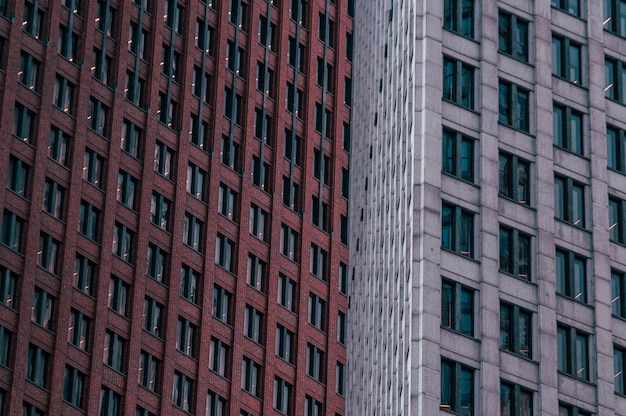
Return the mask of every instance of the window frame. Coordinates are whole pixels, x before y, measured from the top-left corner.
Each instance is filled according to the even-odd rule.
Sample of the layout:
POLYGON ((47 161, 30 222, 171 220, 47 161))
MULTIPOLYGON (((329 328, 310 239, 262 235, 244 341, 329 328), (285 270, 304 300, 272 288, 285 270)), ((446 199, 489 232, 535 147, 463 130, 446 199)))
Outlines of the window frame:
POLYGON ((442 142, 443 146, 442 155, 442 171, 456 178, 473 184, 475 175, 475 151, 474 146, 476 139, 444 126, 442 136, 442 142))
POLYGON ((585 203, 586 185, 582 183, 561 175, 555 174, 554 178, 555 214, 555 219, 565 222, 575 227, 586 229, 586 218, 585 203), (577 212, 581 218, 575 219, 577 212))
POLYGON ((460 60, 444 55, 443 62, 443 83, 442 92, 444 100, 460 106, 469 110, 475 110, 476 102, 476 80, 475 80, 477 68, 460 60))
POLYGON ((499 250, 500 254, 499 261, 499 271, 509 274, 526 281, 532 281, 532 262, 533 258, 532 253, 532 236, 511 227, 501 224, 499 231, 499 250))
POLYGON ((441 327, 470 337, 474 337, 475 321, 474 323, 475 306, 474 295, 477 291, 474 289, 462 284, 449 279, 443 278, 441 292, 441 327), (469 295, 469 306, 467 301, 469 295))
POLYGON ((474 258, 475 254, 475 240, 474 231, 475 213, 459 206, 443 201, 442 202, 442 223, 441 246, 443 250, 449 251, 468 258, 474 258), (446 222, 446 209, 450 212, 450 221, 446 222), (463 229, 469 226, 469 230, 463 229), (449 226, 450 231, 446 231, 449 226), (448 244, 445 240, 449 240, 448 244), (449 237, 446 239, 446 234, 449 237))
POLYGON ((504 197, 517 203, 522 205, 531 206, 531 162, 521 158, 518 156, 507 152, 499 151, 499 196, 504 197))
POLYGON ((586 381, 590 381, 591 371, 590 365, 591 361, 590 335, 576 328, 559 323, 557 323, 557 368, 558 372, 579 379, 586 381), (578 344, 585 347, 583 351, 579 351, 578 344))
POLYGON ((441 378, 440 401, 440 409, 457 413, 466 413, 463 409, 469 408, 469 414, 472 414, 475 406, 475 384, 474 380, 475 376, 475 370, 471 367, 449 359, 441 357, 441 378), (464 380, 467 384, 468 377, 469 373, 469 393, 467 390, 468 385, 465 385, 465 391, 462 391, 464 386, 464 380), (468 396, 470 400, 467 404, 463 402, 463 398, 467 398, 468 396))
POLYGON ((444 10, 443 27, 461 36, 471 39, 475 39, 476 32, 475 25, 475 6, 473 0, 444 0, 444 10), (471 8, 470 12, 464 11, 468 6, 468 3, 471 8), (466 20, 466 19, 469 19, 469 28, 466 20))
POLYGON ((498 121, 501 124, 530 135, 531 117, 531 107, 530 105, 531 91, 514 83, 501 79, 499 80, 498 95, 499 110, 498 121), (525 97, 522 101, 521 97, 525 97))
POLYGON ((578 86, 584 86, 583 77, 583 45, 564 36, 554 33, 552 35, 552 75, 578 86), (577 66, 575 60, 579 61, 577 66))
POLYGON ((587 277, 587 258, 575 252, 558 247, 556 247, 555 257, 556 265, 555 269, 556 283, 556 293, 580 303, 585 304, 589 304, 588 300, 587 277), (577 270, 582 270, 582 275, 577 275, 577 270), (563 258, 562 263, 558 258, 563 258))

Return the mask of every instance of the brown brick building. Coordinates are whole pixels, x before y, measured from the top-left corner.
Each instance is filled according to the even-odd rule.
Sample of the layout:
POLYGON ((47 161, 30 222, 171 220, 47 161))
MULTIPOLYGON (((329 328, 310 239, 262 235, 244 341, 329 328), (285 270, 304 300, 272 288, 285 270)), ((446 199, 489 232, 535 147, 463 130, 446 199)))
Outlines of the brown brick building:
POLYGON ((352 3, 347 1, 243 0, 10 0, 0 1, 0 178, 1 224, 0 247, 0 415, 135 415, 168 414, 221 415, 343 415, 347 265, 347 194, 350 129, 352 30, 352 3))

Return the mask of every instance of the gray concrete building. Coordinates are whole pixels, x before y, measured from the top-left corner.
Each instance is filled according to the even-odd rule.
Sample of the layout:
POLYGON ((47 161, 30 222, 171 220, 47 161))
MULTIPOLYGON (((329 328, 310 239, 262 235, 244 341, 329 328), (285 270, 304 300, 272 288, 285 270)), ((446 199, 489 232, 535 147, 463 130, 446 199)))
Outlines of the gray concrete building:
POLYGON ((589 416, 626 415, 626 95, 626 0, 393 0, 384 2, 362 1, 356 7, 353 121, 350 200, 351 250, 347 415, 416 415, 589 416))

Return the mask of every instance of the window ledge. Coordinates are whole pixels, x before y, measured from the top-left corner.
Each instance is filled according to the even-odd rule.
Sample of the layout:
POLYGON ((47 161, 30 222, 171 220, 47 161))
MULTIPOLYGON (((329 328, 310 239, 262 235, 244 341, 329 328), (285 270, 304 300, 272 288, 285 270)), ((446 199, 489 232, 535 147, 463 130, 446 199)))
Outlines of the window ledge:
MULTIPOLYGON (((507 57, 516 61, 524 64, 532 68, 535 68, 535 65, 528 60, 525 60, 521 58, 517 57, 499 49, 498 52, 501 55, 507 57)), ((530 57, 530 52, 529 55, 530 57)))
POLYGON ((535 212, 537 211, 536 207, 534 207, 530 205, 524 204, 520 202, 516 201, 516 200, 501 193, 499 193, 498 196, 503 199, 510 202, 522 207, 524 207, 530 210, 535 212))
POLYGON ((556 10, 566 15, 570 16, 579 20, 583 22, 586 22, 586 19, 578 15, 574 14, 571 13, 566 10, 556 7, 552 5, 551 8, 552 10, 556 10))
POLYGON ((526 131, 521 129, 519 129, 511 125, 505 123, 499 120, 498 119, 498 124, 505 127, 521 133, 534 139, 535 137, 535 135, 530 133, 530 131, 526 131))
POLYGON ((478 189, 481 189, 481 186, 478 184, 462 178, 453 174, 442 170, 441 173, 444 175, 453 179, 469 185, 478 189))
POLYGON ((476 337, 465 334, 459 331, 452 328, 446 327, 442 325, 440 325, 440 329, 444 330, 463 337, 476 342, 480 344, 483 341, 479 338, 476 338, 476 337))
POLYGON ((452 100, 450 100, 446 98, 442 98, 443 101, 452 105, 475 114, 479 116, 482 115, 480 111, 473 108, 467 107, 463 105, 452 100))
POLYGON ((480 262, 481 261, 473 257, 470 257, 466 255, 456 251, 446 248, 442 246, 441 249, 441 250, 458 256, 478 264, 482 263, 480 262))
POLYGON ((448 28, 444 26, 442 27, 444 31, 448 32, 467 40, 472 42, 478 45, 480 45, 480 41, 477 39, 473 38, 463 35, 460 33, 448 28))
POLYGON ((580 378, 568 373, 564 372, 561 370, 557 370, 558 375, 567 377, 567 378, 584 383, 592 387, 597 387, 597 384, 589 380, 587 380, 580 378))
POLYGON ((556 295, 560 298, 564 299, 570 302, 586 307, 591 310, 594 310, 595 308, 592 304, 579 301, 575 300, 576 299, 572 297, 558 292, 556 292, 556 295))
MULTIPOLYGON (((538 284, 535 282, 531 280, 527 280, 520 277, 514 274, 508 272, 504 270, 499 269, 498 272, 505 275, 509 276, 516 279, 517 280, 524 282, 533 286, 538 287, 538 284)), ((531 274, 531 278, 532 280, 532 276, 531 274)))
POLYGON ((536 365, 538 366, 540 363, 537 361, 521 354, 518 354, 509 350, 505 349, 504 349, 500 347, 500 352, 505 353, 523 360, 536 365))
POLYGON ((593 232, 585 227, 581 227, 562 219, 555 216, 554 219, 556 221, 563 224, 591 235, 593 232))
POLYGON ((552 73, 552 77, 557 79, 570 85, 575 86, 582 89, 586 91, 590 90, 589 89, 587 86, 574 82, 571 81, 557 74, 552 73))

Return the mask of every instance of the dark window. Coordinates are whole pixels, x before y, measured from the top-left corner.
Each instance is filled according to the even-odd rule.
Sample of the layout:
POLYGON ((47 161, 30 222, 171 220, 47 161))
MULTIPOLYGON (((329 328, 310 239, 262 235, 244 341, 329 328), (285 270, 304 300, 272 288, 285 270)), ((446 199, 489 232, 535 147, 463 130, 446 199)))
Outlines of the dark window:
POLYGON ((267 48, 271 51, 275 53, 277 44, 276 41, 276 36, 278 32, 277 26, 273 23, 265 16, 261 16, 259 22, 259 43, 267 48))
POLYGON ((97 29, 105 33, 108 37, 115 38, 117 10, 112 7, 107 0, 99 0, 98 5, 96 18, 97 26, 96 24, 97 29))
POLYGON ((311 274, 324 281, 328 281, 328 271, 329 265, 328 261, 329 259, 328 252, 312 242, 311 246, 310 257, 310 270, 311 274))
POLYGON ((265 242, 269 242, 269 233, 267 232, 269 229, 269 214, 259 207, 253 204, 252 203, 250 210, 249 227, 249 231, 252 235, 261 240, 265 242))
POLYGON ((122 134, 120 144, 121 149, 130 155, 136 158, 139 157, 139 150, 141 143, 143 133, 142 129, 137 126, 133 123, 125 119, 122 125, 122 134))
POLYGON ((443 26, 447 29, 456 32, 461 35, 470 38, 474 37, 474 0, 444 0, 444 19, 443 26))
POLYGON ((226 416, 228 411, 228 404, 227 400, 216 393, 210 391, 208 392, 206 409, 207 411, 206 416, 226 416))
POLYGON ((151 277, 157 281, 162 283, 166 283, 166 279, 165 275, 168 261, 168 253, 153 243, 149 243, 148 247, 147 264, 147 275, 151 277))
POLYGON ((53 329, 53 318, 55 298, 41 288, 35 287, 33 298, 31 317, 31 321, 50 331, 53 329))
POLYGON ((516 354, 524 356, 528 358, 532 358, 532 313, 511 304, 500 302, 500 349, 506 350, 516 354))
POLYGON ((517 85, 501 80, 499 84, 499 121, 504 124, 516 129, 529 133, 530 126, 529 91, 522 88, 517 85))
POLYGON ((17 309, 17 282, 18 276, 9 269, 2 266, 0 266, 0 303, 7 307, 11 309, 17 309))
POLYGON ((335 23, 328 15, 324 13, 319 13, 319 39, 329 47, 332 49, 336 49, 336 44, 335 23))
POLYGON ((295 313, 295 305, 296 295, 295 291, 296 285, 295 281, 282 274, 279 274, 278 295, 278 303, 285 308, 295 313))
POLYGON ((200 298, 199 300, 200 293, 199 286, 200 278, 200 274, 189 266, 184 264, 183 264, 181 268, 180 287, 180 295, 191 302, 195 304, 199 304, 200 298))
POLYGON ((340 311, 338 312, 337 327, 337 342, 343 345, 345 345, 345 343, 347 328, 346 314, 340 311))
POLYGON ((44 35, 44 27, 45 13, 39 9, 39 2, 37 1, 32 2, 26 1, 24 5, 24 13, 22 23, 22 27, 25 32, 32 36, 36 39, 43 39, 44 35))
POLYGON ((223 215, 227 218, 232 221, 237 222, 237 206, 238 194, 232 189, 224 184, 220 184, 219 197, 218 206, 219 204, 219 213, 223 215))
POLYGON ((235 259, 236 251, 235 242, 223 235, 218 233, 216 238, 216 242, 215 263, 226 270, 230 272, 234 272, 235 264, 235 259))
POLYGON ((307 375, 321 382, 325 381, 324 380, 324 353, 322 350, 311 344, 307 344, 307 375))
POLYGON ((190 162, 189 163, 187 169, 186 192, 198 199, 203 201, 205 198, 205 184, 207 175, 206 172, 196 165, 190 162))
MULTIPOLYGON (((237 45, 232 41, 228 40, 226 46, 227 68, 236 74, 240 77, 245 77, 246 75, 245 70, 246 66, 245 61, 245 50, 241 47, 237 45)), ((234 1, 239 1, 237 0, 231 0, 234 1)))
POLYGON ((285 129, 285 136, 284 157, 292 162, 298 166, 302 165, 303 153, 302 144, 303 146, 303 141, 301 137, 296 134, 294 130, 289 129, 285 129))
POLYGON ((194 381, 184 374, 177 371, 174 372, 173 387, 173 393, 172 398, 174 406, 175 406, 188 413, 193 413, 193 403, 192 398, 194 387, 194 381))
POLYGON ((324 414, 324 410, 323 403, 315 399, 308 395, 306 395, 305 400, 305 416, 320 416, 324 414))
POLYGON ((40 233, 38 252, 37 265, 42 268, 53 274, 58 275, 59 263, 61 256, 60 249, 61 251, 61 243, 49 235, 43 232, 40 233))
POLYGON ((324 153, 324 155, 320 149, 314 149, 314 167, 313 176, 318 180, 323 180, 324 184, 330 186, 331 184, 331 160, 330 156, 324 153))
POLYGON ((609 237, 611 241, 622 244, 626 244, 626 225, 625 221, 626 217, 626 201, 620 199, 609 195, 609 237))
POLYGON ((243 97, 233 91, 230 87, 226 87, 224 95, 224 116, 228 119, 234 121, 237 125, 241 125, 243 106, 242 108, 243 101, 243 97))
POLYGON ((255 124, 254 137, 262 141, 266 146, 272 146, 274 133, 273 135, 273 122, 272 117, 263 110, 259 108, 255 108, 255 124))
POLYGON ((195 46, 200 49, 204 50, 207 55, 213 56, 213 47, 214 29, 206 24, 205 24, 204 20, 197 19, 196 23, 195 38, 195 46))
POLYGON ((116 416, 121 413, 120 407, 122 399, 121 395, 110 389, 106 387, 102 386, 100 394, 99 415, 102 416, 116 416))
POLYGON ((124 359, 123 361, 126 340, 121 337, 112 331, 107 329, 105 333, 104 346, 103 363, 119 372, 123 372, 124 359))
POLYGON ((148 352, 142 350, 140 356, 138 371, 138 384, 153 392, 158 393, 160 389, 160 367, 161 361, 148 352))
POLYGON ((20 83, 29 89, 36 92, 40 92, 39 73, 40 73, 41 63, 30 55, 23 51, 22 51, 20 55, 20 63, 18 75, 18 79, 20 83))
POLYGON ((157 112, 159 119, 159 121, 168 127, 175 130, 180 128, 178 120, 178 104, 169 94, 159 93, 158 100, 158 107, 157 112))
POLYGON ((568 107, 556 104, 553 105, 553 130, 554 144, 571 152, 579 155, 583 155, 583 114, 568 107))
POLYGON ((125 99, 137 106, 144 106, 146 99, 146 81, 139 77, 139 73, 137 71, 133 72, 134 71, 127 70, 126 74, 124 91, 125 95, 125 99))
POLYGON ((175 82, 179 83, 181 74, 181 55, 174 48, 167 44, 162 44, 162 50, 160 66, 161 66, 161 73, 175 82))
POLYGON ((342 168, 342 174, 341 191, 341 196, 347 199, 349 198, 349 187, 350 183, 349 176, 349 170, 345 168, 342 168))
POLYGON ((130 25, 128 45, 128 50, 132 53, 136 55, 141 59, 148 59, 147 41, 149 37, 149 33, 142 25, 132 21, 131 20, 130 25))
POLYGON ((559 402, 559 411, 558 415, 561 416, 591 416, 592 414, 576 406, 571 405, 561 402, 559 402))
POLYGON ((340 262, 339 267, 339 278, 338 280, 340 294, 341 293, 345 295, 349 292, 347 292, 348 288, 348 266, 342 262, 340 262))
MULTIPOLYGON (((9 368, 11 367, 12 356, 12 341, 14 338, 14 334, 6 328, 0 325, 0 366, 3 366, 9 368)), ((0 412, 4 410, 1 406, 0 408, 0 412)))
POLYGON ((276 355, 282 359, 288 362, 293 364, 294 360, 294 348, 295 334, 291 331, 282 325, 278 324, 276 330, 276 355))
POLYGON ((283 176, 283 204, 285 205, 295 212, 299 213, 301 209, 300 195, 301 189, 300 185, 294 181, 292 177, 287 177, 283 176))
POLYGON ((99 188, 102 188, 104 158, 99 155, 94 151, 88 148, 86 148, 84 156, 83 175, 83 179, 89 182, 99 188))
POLYGON ((609 169, 615 170, 623 174, 626 174, 626 133, 624 130, 609 126, 607 126, 607 148, 608 152, 607 156, 609 169))
POLYGON ((474 109, 474 68, 460 61, 448 57, 444 57, 443 68, 443 98, 454 103, 469 109, 474 109))
POLYGON ((622 0, 604 0, 604 10, 603 23, 604 29, 626 38, 626 1, 622 0))
POLYGON ((611 285, 612 313, 613 315, 621 318, 626 319, 626 273, 613 269, 611 271, 611 285))
POLYGON ((25 221, 13 213, 5 209, 3 213, 1 242, 13 250, 20 253, 22 252, 22 232, 24 228, 25 221))
POLYGON ((443 171, 458 178, 471 182, 474 182, 474 140, 471 138, 453 130, 444 128, 443 133, 443 171))
POLYGON ((587 303, 586 276, 586 259, 575 253, 564 249, 556 248, 556 278, 557 282, 556 291, 560 294, 569 297, 578 302, 587 303))
POLYGON ((165 24, 178 34, 182 36, 183 32, 183 25, 182 21, 184 12, 183 6, 175 0, 164 0, 164 13, 163 20, 165 24))
POLYGON ((622 395, 626 395, 626 386, 624 372, 626 369, 626 350, 622 347, 614 346, 614 388, 615 392, 622 395))
POLYGON ((501 416, 533 416, 533 392, 518 385, 509 382, 501 381, 500 386, 500 400, 501 416))
POLYGON ((292 84, 287 82, 287 110, 292 113, 296 114, 297 117, 301 119, 305 116, 305 96, 303 91, 292 84))
POLYGON ((100 211, 85 201, 81 201, 79 215, 79 224, 78 228, 80 233, 87 238, 95 242, 97 242, 99 238, 99 227, 100 211))
POLYGON ((500 226, 499 241, 500 245, 499 270, 503 272, 509 273, 524 280, 531 281, 531 236, 509 227, 504 226, 500 226))
POLYGON ((124 261, 133 264, 133 247, 134 233, 125 226, 117 222, 116 221, 114 228, 113 242, 112 253, 124 261))
POLYGON ((309 319, 309 323, 313 326, 323 331, 325 330, 326 312, 325 310, 326 306, 326 302, 318 296, 310 292, 308 309, 309 319))
POLYGON ((264 335, 263 326, 263 315, 260 311, 249 305, 246 305, 245 311, 244 326, 244 335, 256 343, 263 345, 263 333, 264 335))
POLYGON ((205 151, 209 150, 208 142, 209 142, 212 133, 209 129, 209 124, 207 121, 203 120, 197 115, 192 113, 190 117, 190 122, 189 139, 192 144, 200 149, 205 151))
POLYGON ((110 112, 108 107, 96 99, 92 97, 90 98, 89 113, 88 119, 89 121, 89 126, 93 131, 102 136, 108 139, 109 135, 110 121, 109 122, 110 112))
POLYGON ((197 326, 185 319, 179 316, 177 326, 177 340, 176 347, 180 352, 193 358, 197 358, 197 351, 196 340, 198 332, 197 326))
POLYGON ((581 12, 580 7, 579 0, 552 0, 551 2, 552 6, 559 9, 579 17, 581 12))
POLYGON ((500 10, 498 18, 498 50, 501 52, 523 61, 528 61, 529 38, 528 33, 529 23, 513 14, 511 14, 500 10))
POLYGON ((555 208, 555 217, 559 219, 581 228, 585 228, 585 220, 584 185, 565 177, 555 175, 554 182, 555 208))
POLYGON ((90 348, 89 336, 90 332, 91 320, 81 312, 72 308, 70 313, 70 317, 68 331, 68 342, 78 348, 84 351, 88 351, 90 348))
POLYGON ((270 183, 271 179, 270 172, 270 165, 262 160, 257 156, 253 156, 252 161, 252 172, 251 172, 253 184, 258 187, 267 192, 270 192, 270 183))
POLYGON ((135 416, 157 416, 145 409, 140 406, 137 406, 135 416))
POLYGON ((334 69, 332 65, 327 61, 323 59, 318 57, 317 60, 317 85, 318 85, 330 93, 334 93, 334 69))
POLYGON ((95 48, 93 50, 93 59, 91 68, 92 76, 107 86, 112 87, 115 81, 114 67, 114 58, 106 54, 106 50, 102 50, 95 48))
POLYGON ((474 256, 474 213, 457 206, 443 202, 442 209, 442 234, 441 243, 443 248, 471 258, 474 256))
POLYGON ((151 200, 151 223, 155 225, 165 231, 169 231, 169 217, 171 202, 157 192, 153 192, 151 200))
POLYGON ((499 195, 509 198, 521 204, 530 205, 530 163, 514 155, 503 152, 499 153, 499 195))
POLYGON ((574 377, 589 381, 590 372, 589 369, 588 335, 572 327, 568 327, 560 324, 557 327, 557 366, 559 371, 566 373, 574 377))
POLYGON ((240 0, 230 0, 229 17, 231 23, 239 27, 242 31, 247 32, 247 12, 248 8, 247 3, 240 0))
POLYGON ((212 79, 211 75, 207 72, 203 71, 201 67, 194 66, 194 72, 193 77, 192 90, 193 94, 207 104, 211 103, 211 83, 212 79))
POLYGON ((288 383, 284 380, 278 377, 275 377, 274 382, 274 389, 273 406, 275 410, 282 414, 286 415, 290 415, 292 406, 291 399, 293 389, 292 385, 288 383))
POLYGON ((212 315, 216 318, 225 323, 231 325, 231 312, 232 294, 227 291, 223 288, 219 286, 215 285, 213 290, 212 309, 212 315))
POLYGON ((555 75, 575 84, 580 85, 582 84, 582 77, 581 46, 567 38, 559 36, 553 35, 552 40, 552 73, 555 75))
POLYGON ((315 103, 315 129, 318 133, 322 134, 323 133, 326 138, 330 140, 332 137, 332 130, 333 124, 332 119, 332 115, 331 111, 320 103, 315 103))
POLYGON ((237 171, 239 171, 241 167, 241 163, 240 146, 234 139, 228 136, 224 135, 222 137, 221 159, 222 163, 231 169, 237 171))
POLYGON ((337 362, 336 371, 336 391, 340 396, 344 396, 346 391, 345 388, 345 366, 343 363, 337 362))
POLYGON ((267 274, 268 270, 267 263, 260 259, 256 256, 252 254, 248 254, 247 271, 247 281, 248 285, 252 286, 257 290, 265 293, 266 289, 267 274))
POLYGON ((441 325, 442 327, 457 331, 469 336, 474 336, 474 290, 455 282, 445 279, 442 281, 441 302, 441 325))
POLYGON ((15 102, 14 116, 13 135, 17 137, 25 143, 34 144, 35 134, 34 127, 35 129, 35 113, 23 105, 15 102))
POLYGON ((40 348, 32 344, 29 344, 28 353, 28 358, 26 374, 26 379, 38 386, 44 388, 48 388, 48 373, 50 366, 50 354, 44 351, 40 348))
POLYGON ((303 27, 306 27, 307 23, 306 21, 307 15, 307 2, 304 0, 290 0, 290 18, 298 23, 303 27))
POLYGON ((42 202, 42 209, 52 216, 58 219, 62 219, 64 208, 64 202, 66 190, 57 183, 48 178, 46 178, 44 185, 44 196, 42 202))
MULTIPOLYGON (((288 41, 289 53, 289 65, 298 69, 298 71, 302 73, 306 73, 306 47, 302 43, 298 43, 295 39, 290 36, 288 41)), ((301 0, 291 0, 294 1, 303 1, 301 0)))
POLYGON ((73 115, 75 112, 74 98, 75 92, 75 85, 67 80, 67 79, 57 74, 55 78, 55 82, 53 100, 53 104, 64 112, 73 115))
POLYGON ((157 337, 161 338, 162 332, 162 322, 164 321, 163 312, 164 306, 158 302, 150 297, 146 296, 144 300, 143 315, 143 319, 142 328, 157 337))
POLYGON ((242 364, 242 369, 241 388, 252 395, 260 398, 261 392, 261 386, 259 385, 261 378, 261 366, 249 358, 244 356, 242 364))
POLYGON ((24 198, 27 197, 28 176, 30 167, 20 159, 12 155, 9 157, 9 168, 7 174, 7 188, 24 198))
POLYGON ((299 262, 299 254, 298 252, 299 246, 298 242, 299 238, 299 234, 295 230, 284 224, 281 224, 281 229, 280 250, 281 254, 285 256, 291 260, 295 262, 299 262))
POLYGON ((440 407, 441 409, 465 415, 472 415, 474 410, 474 370, 469 367, 453 361, 441 358, 441 389, 440 396, 441 400, 440 407))
POLYGON ((48 148, 48 157, 54 160, 58 163, 64 166, 68 166, 68 159, 69 145, 71 138, 69 135, 58 128, 54 126, 51 127, 48 148))
POLYGON ((85 401, 84 398, 86 379, 86 375, 80 372, 76 369, 70 366, 66 366, 64 378, 63 399, 67 402, 76 407, 82 409, 85 401))
POLYGON ((209 360, 209 368, 216 373, 221 376, 227 378, 229 375, 229 353, 230 347, 222 341, 216 338, 211 337, 210 345, 209 360))
MULTIPOLYGON (((45 412, 39 409, 33 405, 26 402, 23 402, 22 411, 22 416, 45 416, 45 412)), ((4 404, 5 400, 5 396, 8 395, 3 391, 5 390, 0 390, 0 398, 3 402, 4 404)), ((4 410, 4 408, 0 406, 0 410, 4 410)))
POLYGON ((129 307, 128 302, 130 293, 130 285, 116 276, 111 276, 108 297, 108 307, 119 314, 123 316, 127 317, 129 312, 129 307))
POLYGON ((161 175, 168 179, 172 180, 174 171, 173 167, 174 161, 174 154, 173 150, 166 145, 159 141, 156 142, 154 157, 154 170, 161 175))

